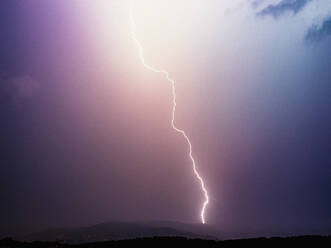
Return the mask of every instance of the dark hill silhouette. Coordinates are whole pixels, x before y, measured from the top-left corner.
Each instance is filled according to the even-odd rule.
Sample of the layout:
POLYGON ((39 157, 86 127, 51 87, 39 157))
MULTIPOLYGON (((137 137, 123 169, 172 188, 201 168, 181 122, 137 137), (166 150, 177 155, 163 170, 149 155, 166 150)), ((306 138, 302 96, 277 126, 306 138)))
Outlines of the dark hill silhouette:
POLYGON ((137 247, 193 247, 214 248, 218 247, 227 248, 252 247, 257 248, 268 247, 272 248, 281 247, 312 247, 316 248, 323 247, 331 247, 331 236, 300 236, 302 237, 274 238, 267 238, 245 239, 238 240, 218 241, 213 240, 191 239, 180 237, 161 237, 151 238, 135 239, 116 241, 112 241, 74 245, 66 244, 58 242, 21 242, 15 241, 9 238, 0 240, 0 248, 75 248, 101 248, 112 247, 116 248, 137 247))
POLYGON ((61 240, 67 243, 77 244, 81 243, 114 240, 118 240, 151 237, 184 237, 189 238, 212 239, 217 239, 212 234, 216 234, 210 226, 199 224, 188 224, 176 222, 150 221, 152 222, 111 222, 99 224, 87 227, 77 228, 59 228, 49 229, 41 232, 35 233, 19 238, 19 240, 28 241, 33 241, 37 240, 42 241, 50 241, 61 240))

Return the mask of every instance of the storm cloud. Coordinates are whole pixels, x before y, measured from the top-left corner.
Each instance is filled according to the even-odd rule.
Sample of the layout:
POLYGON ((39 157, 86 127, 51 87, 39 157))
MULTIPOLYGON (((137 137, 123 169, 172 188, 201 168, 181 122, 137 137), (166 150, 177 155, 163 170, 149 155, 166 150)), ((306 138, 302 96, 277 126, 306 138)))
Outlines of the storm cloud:
POLYGON ((296 14, 302 10, 311 0, 282 0, 282 1, 275 5, 271 4, 264 8, 256 14, 258 15, 256 16, 261 16, 261 17, 270 15, 276 19, 283 15, 283 14, 287 12, 291 12, 294 14, 296 14))
POLYGON ((307 42, 318 42, 322 40, 331 35, 331 16, 330 16, 319 26, 317 25, 313 25, 308 31, 305 38, 307 42))

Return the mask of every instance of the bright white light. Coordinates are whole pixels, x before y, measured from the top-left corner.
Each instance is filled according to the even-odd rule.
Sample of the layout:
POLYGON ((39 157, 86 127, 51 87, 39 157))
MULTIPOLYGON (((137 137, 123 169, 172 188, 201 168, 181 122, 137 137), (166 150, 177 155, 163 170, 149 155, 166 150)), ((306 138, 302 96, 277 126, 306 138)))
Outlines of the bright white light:
POLYGON ((131 29, 131 36, 137 46, 140 60, 145 68, 153 72, 163 74, 166 78, 171 84, 172 90, 172 113, 171 124, 173 129, 184 137, 187 142, 189 149, 189 156, 192 163, 193 170, 196 177, 200 183, 205 199, 202 206, 200 215, 202 224, 205 224, 206 220, 205 219, 205 211, 207 206, 209 202, 209 198, 207 190, 203 179, 197 170, 196 165, 192 152, 192 145, 189 139, 184 130, 178 128, 175 124, 175 120, 176 104, 177 106, 176 99, 176 94, 175 81, 171 78, 166 70, 161 69, 157 69, 153 67, 146 63, 144 56, 144 52, 143 47, 139 40, 137 38, 135 30, 136 26, 133 15, 133 9, 134 7, 132 2, 131 5, 130 13, 131 29))

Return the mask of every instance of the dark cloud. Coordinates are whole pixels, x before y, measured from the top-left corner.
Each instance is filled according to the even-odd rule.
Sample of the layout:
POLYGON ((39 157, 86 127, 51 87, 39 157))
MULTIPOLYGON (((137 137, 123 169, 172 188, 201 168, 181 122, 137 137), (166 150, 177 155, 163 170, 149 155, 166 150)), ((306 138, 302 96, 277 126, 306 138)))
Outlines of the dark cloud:
POLYGON ((313 25, 308 31, 305 38, 307 42, 316 42, 320 41, 330 35, 331 35, 331 16, 325 20, 321 26, 313 25))
POLYGON ((296 14, 304 8, 306 4, 310 2, 312 0, 282 0, 282 1, 275 5, 269 5, 256 14, 258 15, 256 16, 265 16, 270 15, 274 17, 276 19, 282 15, 286 12, 292 12, 295 14, 296 14))
POLYGON ((253 0, 251 4, 252 6, 252 7, 256 8, 260 6, 265 0, 253 0))

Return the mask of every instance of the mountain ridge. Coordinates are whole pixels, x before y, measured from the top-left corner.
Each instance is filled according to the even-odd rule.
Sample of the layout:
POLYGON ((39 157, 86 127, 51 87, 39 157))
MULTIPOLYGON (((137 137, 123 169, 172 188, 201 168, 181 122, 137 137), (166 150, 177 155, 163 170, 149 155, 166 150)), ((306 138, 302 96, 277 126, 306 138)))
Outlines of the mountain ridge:
POLYGON ((79 244, 80 243, 94 242, 114 240, 119 240, 139 238, 158 237, 180 237, 206 239, 217 239, 215 235, 216 234, 209 225, 196 223, 186 223, 171 221, 156 221, 134 222, 128 222, 113 221, 109 222, 105 222, 89 226, 74 228, 51 228, 23 236, 18 238, 19 240, 28 241, 33 241, 37 240, 42 241, 53 241, 60 240, 67 243, 79 244))

